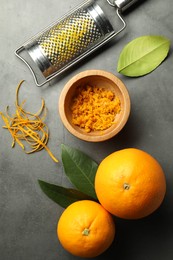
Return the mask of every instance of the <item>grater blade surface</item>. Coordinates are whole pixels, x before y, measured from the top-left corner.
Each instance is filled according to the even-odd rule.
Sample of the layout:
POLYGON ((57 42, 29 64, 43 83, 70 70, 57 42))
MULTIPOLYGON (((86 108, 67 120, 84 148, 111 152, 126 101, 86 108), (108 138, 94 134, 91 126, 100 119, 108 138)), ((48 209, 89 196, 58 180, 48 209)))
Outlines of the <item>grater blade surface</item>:
POLYGON ((112 27, 108 20, 105 18, 103 13, 100 7, 96 4, 92 4, 78 9, 74 12, 67 16, 63 19, 37 37, 34 42, 33 42, 26 47, 32 59, 35 61, 45 77, 48 77, 55 72, 56 72, 73 62, 96 45, 103 40, 105 36, 113 31, 112 27))
MULTIPOLYGON (((70 68, 75 64, 83 59, 105 44, 126 28, 126 23, 121 16, 119 8, 118 9, 114 3, 109 21, 109 14, 106 10, 106 4, 97 3, 97 0, 85 0, 85 2, 78 6, 70 12, 28 40, 15 51, 16 56, 22 60, 29 68, 34 78, 36 85, 40 87, 41 86, 53 79, 70 68), (122 26, 118 28, 115 17, 121 22, 122 26), (39 78, 43 75, 42 79, 39 78)), ((106 1, 111 5, 109 0, 106 1)))
POLYGON ((45 56, 47 57, 54 68, 54 70, 58 70, 64 66, 84 52, 89 48, 95 44, 99 40, 100 40, 103 35, 102 31, 100 29, 92 18, 90 14, 85 10, 79 10, 74 13, 46 32, 38 39, 38 44, 41 48, 45 56))

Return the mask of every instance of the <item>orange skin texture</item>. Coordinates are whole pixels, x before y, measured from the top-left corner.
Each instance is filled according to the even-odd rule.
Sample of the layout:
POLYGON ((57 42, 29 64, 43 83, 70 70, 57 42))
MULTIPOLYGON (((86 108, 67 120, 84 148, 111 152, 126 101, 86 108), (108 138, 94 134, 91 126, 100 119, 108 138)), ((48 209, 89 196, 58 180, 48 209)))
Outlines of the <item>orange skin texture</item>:
POLYGON ((93 201, 87 200, 82 201, 74 202, 64 210, 58 222, 57 228, 57 232, 58 238, 61 244, 67 251, 76 256, 89 258, 97 256, 104 252, 112 243, 114 239, 115 233, 115 224, 111 214, 106 211, 99 203, 93 201))
POLYGON ((166 182, 163 170, 157 160, 147 153, 141 150, 133 148, 128 148, 113 153, 106 157, 100 164, 97 171, 95 179, 95 188, 98 199, 104 208, 117 217, 125 219, 139 219, 147 216, 154 212, 161 204, 164 198, 166 191, 166 182))

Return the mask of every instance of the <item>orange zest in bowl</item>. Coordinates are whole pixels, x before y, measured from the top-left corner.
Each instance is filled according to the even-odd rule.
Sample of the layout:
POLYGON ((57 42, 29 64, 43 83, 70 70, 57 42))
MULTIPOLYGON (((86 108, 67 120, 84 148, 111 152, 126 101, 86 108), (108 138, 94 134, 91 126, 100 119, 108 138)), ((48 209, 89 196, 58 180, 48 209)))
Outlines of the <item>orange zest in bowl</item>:
POLYGON ((84 129, 88 133, 92 131, 102 131, 108 128, 114 124, 116 115, 120 113, 121 109, 121 105, 120 100, 112 91, 103 87, 93 86, 87 85, 84 87, 78 87, 76 94, 73 99, 71 107, 72 115, 72 123, 84 129))

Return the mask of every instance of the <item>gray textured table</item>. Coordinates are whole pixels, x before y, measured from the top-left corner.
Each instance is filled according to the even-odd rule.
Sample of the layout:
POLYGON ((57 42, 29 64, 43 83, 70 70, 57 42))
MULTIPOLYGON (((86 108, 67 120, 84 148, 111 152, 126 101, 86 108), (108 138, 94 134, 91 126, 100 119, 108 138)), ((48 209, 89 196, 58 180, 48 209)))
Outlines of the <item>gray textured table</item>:
POLYGON ((2 129, 3 123, 0 119, 0 259, 5 260, 57 260, 77 259, 64 250, 58 242, 56 234, 56 225, 63 209, 45 196, 39 188, 37 181, 39 179, 65 186, 71 186, 64 174, 60 156, 60 144, 63 143, 78 148, 99 162, 107 155, 114 151, 128 147, 134 147, 145 150, 159 160, 165 171, 167 182, 167 193, 164 202, 158 211, 149 217, 136 221, 129 221, 117 220, 117 237, 110 249, 97 259, 146 260, 173 260, 173 192, 172 188, 173 176, 172 170, 173 154, 173 81, 172 73, 173 65, 172 48, 165 62, 151 73, 143 77, 137 78, 127 78, 117 73, 116 67, 120 52, 125 44, 138 36, 152 34, 163 35, 167 37, 173 42, 173 0, 149 0, 143 1, 132 10, 123 15, 128 25, 125 31, 112 42, 77 66, 66 73, 55 82, 42 88, 36 87, 31 74, 27 67, 14 55, 14 50, 26 40, 64 14, 82 0, 53 1, 19 0, 0 0, 0 7, 0 111, 4 110, 7 104, 14 110, 15 93, 16 87, 20 80, 25 79, 25 86, 21 90, 21 99, 27 99, 27 106, 33 112, 40 107, 41 97, 45 99, 49 112, 46 121, 50 130, 50 137, 49 146, 52 151, 61 161, 58 165, 54 164, 45 150, 31 155, 27 155, 21 151, 20 147, 11 148, 11 138, 8 132, 2 129), (113 73, 121 78, 128 88, 132 104, 131 116, 123 130, 114 138, 103 143, 87 143, 79 140, 67 132, 60 120, 57 109, 59 95, 65 83, 77 73, 87 69, 102 69, 113 73))

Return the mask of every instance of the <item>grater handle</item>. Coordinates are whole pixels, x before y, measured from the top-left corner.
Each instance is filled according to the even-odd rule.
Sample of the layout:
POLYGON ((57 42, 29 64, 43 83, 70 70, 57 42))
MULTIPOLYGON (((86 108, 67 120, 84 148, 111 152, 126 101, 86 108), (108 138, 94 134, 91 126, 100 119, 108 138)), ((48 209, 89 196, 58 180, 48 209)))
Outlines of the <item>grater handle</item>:
POLYGON ((117 7, 122 10, 123 10, 129 7, 133 4, 139 0, 115 0, 114 2, 117 7))
POLYGON ((116 7, 120 10, 123 11, 128 8, 133 4, 139 0, 118 0, 110 1, 112 0, 107 0, 107 1, 111 6, 116 7))

